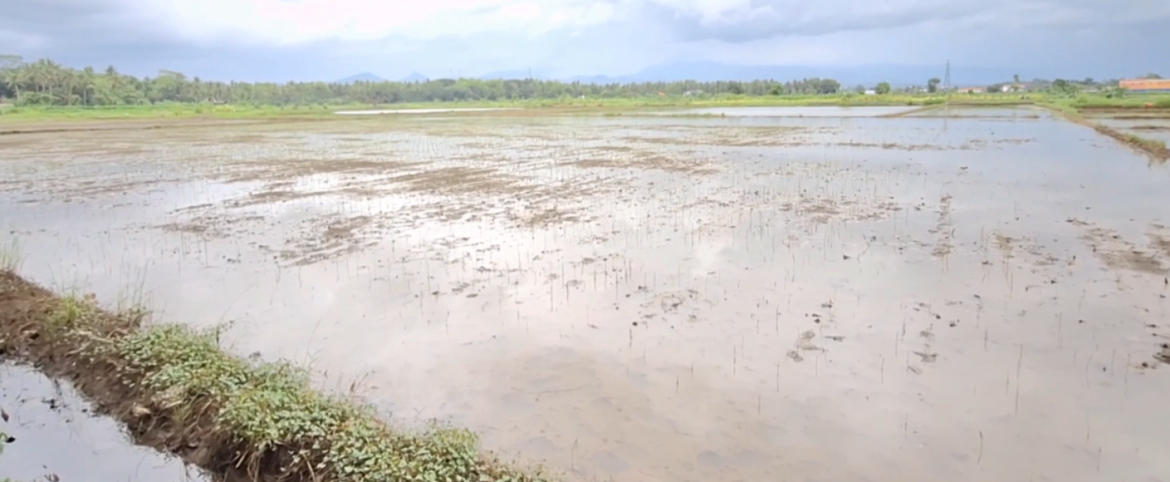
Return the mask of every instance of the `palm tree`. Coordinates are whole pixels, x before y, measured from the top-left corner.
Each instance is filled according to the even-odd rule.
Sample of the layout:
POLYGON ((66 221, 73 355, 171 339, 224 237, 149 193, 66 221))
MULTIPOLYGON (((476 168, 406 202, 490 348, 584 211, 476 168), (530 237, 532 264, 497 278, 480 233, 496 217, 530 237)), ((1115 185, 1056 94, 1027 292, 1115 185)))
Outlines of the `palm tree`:
POLYGON ((13 92, 15 96, 16 102, 19 102, 20 96, 20 89, 21 85, 25 80, 25 70, 19 67, 2 70, 0 73, 4 77, 0 81, 3 81, 13 92))
POLYGON ((83 91, 83 104, 87 106, 90 104, 91 92, 94 88, 95 77, 95 73, 93 68, 87 65, 82 72, 81 79, 83 91))
POLYGON ((121 93, 122 83, 121 74, 117 71, 115 67, 111 65, 104 71, 108 81, 110 89, 110 97, 114 104, 121 104, 124 102, 124 98, 121 93))

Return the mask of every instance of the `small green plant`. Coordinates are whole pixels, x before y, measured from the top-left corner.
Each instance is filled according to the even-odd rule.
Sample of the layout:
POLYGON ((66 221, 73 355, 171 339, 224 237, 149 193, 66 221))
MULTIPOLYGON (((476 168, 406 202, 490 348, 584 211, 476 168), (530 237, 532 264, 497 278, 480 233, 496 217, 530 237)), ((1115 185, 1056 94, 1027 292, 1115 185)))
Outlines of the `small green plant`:
POLYGON ((74 296, 62 297, 57 307, 46 319, 46 327, 56 333, 65 333, 73 331, 84 325, 93 321, 97 309, 92 298, 81 298, 74 296))
POLYGON ((14 272, 19 270, 23 262, 23 257, 20 244, 16 238, 10 238, 0 246, 0 270, 14 272))

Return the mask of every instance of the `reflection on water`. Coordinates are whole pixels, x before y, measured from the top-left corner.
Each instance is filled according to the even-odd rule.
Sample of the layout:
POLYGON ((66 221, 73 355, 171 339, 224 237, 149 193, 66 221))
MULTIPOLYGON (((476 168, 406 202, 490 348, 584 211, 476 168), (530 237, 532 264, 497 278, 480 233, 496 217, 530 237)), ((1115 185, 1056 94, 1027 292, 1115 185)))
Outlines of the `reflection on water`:
POLYGON ((1157 424, 1170 382, 1153 356, 1168 336, 1164 279, 1170 266, 1166 171, 1148 168, 1143 158, 1080 126, 1046 120, 810 117, 732 118, 486 118, 317 124, 143 133, 74 134, 6 140, 16 180, 1 185, 0 211, 24 245, 26 274, 53 287, 81 285, 109 303, 140 298, 168 320, 204 325, 230 321, 232 350, 312 364, 326 390, 358 383, 369 400, 403 426, 442 417, 480 432, 487 447, 531 463, 545 463, 571 480, 1022 480, 1154 480, 1170 468, 1159 454, 1170 447, 1170 435, 1157 424))
POLYGON ((514 108, 432 108, 430 109, 392 109, 370 110, 340 111, 334 113, 337 115, 374 115, 397 114, 414 114, 419 115, 424 114, 447 113, 491 112, 494 111, 519 110, 514 108))
POLYGON ((1105 117, 1093 118, 1094 122, 1116 129, 1128 134, 1138 135, 1144 138, 1163 141, 1164 142, 1170 143, 1170 118, 1162 117, 1157 117, 1143 118, 1140 116, 1129 116, 1132 118, 1120 119, 1105 117))
POLYGON ((917 107, 897 106, 859 106, 855 107, 841 106, 818 106, 816 107, 731 107, 699 108, 662 112, 666 115, 676 114, 691 115, 709 115, 735 117, 875 117, 912 111, 917 107))
POLYGON ((186 470, 181 460, 163 456, 150 449, 133 445, 114 420, 93 415, 90 408, 70 386, 59 384, 28 368, 4 364, 0 366, 0 408, 4 409, 5 421, 0 424, 0 430, 16 439, 4 447, 0 469, 0 480, 132 480, 146 482, 198 481, 204 478, 195 470, 186 470))

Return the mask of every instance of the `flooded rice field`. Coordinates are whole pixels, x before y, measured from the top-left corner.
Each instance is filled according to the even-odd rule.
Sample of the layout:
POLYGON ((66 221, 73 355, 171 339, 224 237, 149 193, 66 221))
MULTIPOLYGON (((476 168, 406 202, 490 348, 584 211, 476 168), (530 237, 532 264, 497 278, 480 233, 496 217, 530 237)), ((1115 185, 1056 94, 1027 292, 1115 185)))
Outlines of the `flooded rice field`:
POLYGON ((915 107, 863 106, 852 107, 846 106, 816 106, 814 107, 725 107, 697 108, 657 112, 663 115, 683 115, 745 117, 874 117, 912 111, 915 107))
POLYGON ((905 116, 924 118, 955 118, 978 119, 997 121, 1004 120, 1016 121, 1039 120, 1051 121, 1054 117, 1052 111, 1043 108, 1032 106, 1004 107, 992 106, 936 106, 936 107, 909 112, 905 116))
POLYGON ((1103 117, 1095 119, 1095 122, 1118 130, 1124 133, 1165 142, 1170 143, 1170 117, 1130 118, 1121 119, 1116 118, 1103 117))
POLYGON ((422 114, 454 113, 491 112, 521 110, 516 108, 432 108, 430 109, 391 109, 369 110, 359 110, 339 111, 334 113, 338 115, 378 115, 401 114, 413 114, 417 115, 422 114))
POLYGON ((746 117, 728 118, 523 117, 369 118, 311 123, 0 135, 0 218, 22 247, 23 273, 53 289, 92 292, 109 306, 143 303, 162 319, 202 326, 231 323, 223 340, 234 353, 310 364, 324 389, 358 393, 402 426, 441 418, 480 432, 485 447, 526 463, 545 464, 568 480, 667 481, 1060 480, 1157 481, 1170 474, 1170 431, 1163 425, 1169 381, 1170 174, 1094 130, 1027 111, 986 118, 746 117))

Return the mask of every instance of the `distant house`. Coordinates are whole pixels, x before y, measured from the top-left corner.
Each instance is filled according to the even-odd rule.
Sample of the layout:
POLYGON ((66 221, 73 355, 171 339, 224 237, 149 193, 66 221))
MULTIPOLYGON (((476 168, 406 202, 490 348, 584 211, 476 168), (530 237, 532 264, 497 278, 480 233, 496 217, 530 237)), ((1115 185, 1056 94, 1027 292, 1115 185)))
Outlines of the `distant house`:
POLYGON ((867 89, 864 91, 864 95, 876 95, 876 90, 872 89, 867 89))
POLYGON ((955 92, 962 93, 966 93, 971 94, 982 93, 986 92, 984 87, 964 87, 962 88, 957 88, 955 92))
POLYGON ((1001 92, 1025 92, 1029 90, 1029 85, 1022 83, 1016 83, 1012 84, 1004 84, 1001 88, 1001 92))
POLYGON ((1119 87, 1135 93, 1160 92, 1170 92, 1170 79, 1128 79, 1119 81, 1119 87))
POLYGON ((704 92, 701 90, 689 90, 684 93, 684 96, 690 97, 693 96, 698 96, 703 95, 704 92))

